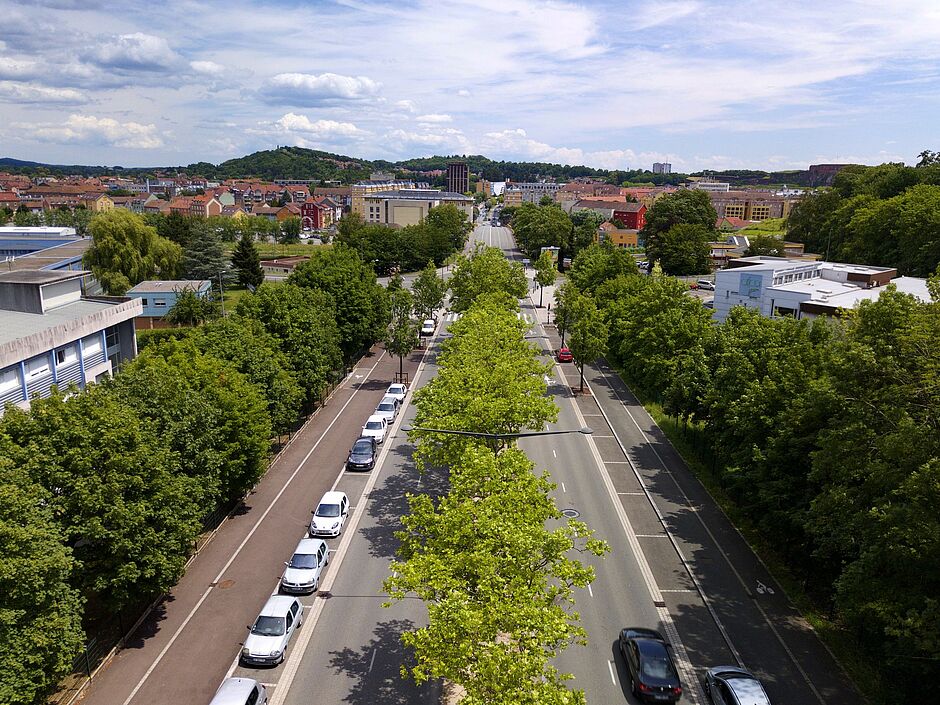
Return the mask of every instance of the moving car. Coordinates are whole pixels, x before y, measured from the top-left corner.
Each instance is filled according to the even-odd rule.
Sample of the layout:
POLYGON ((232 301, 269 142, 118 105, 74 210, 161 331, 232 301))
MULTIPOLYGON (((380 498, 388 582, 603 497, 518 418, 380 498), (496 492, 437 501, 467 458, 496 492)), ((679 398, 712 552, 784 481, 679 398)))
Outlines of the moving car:
POLYGON ((209 705, 267 705, 268 699, 265 687, 255 679, 231 677, 223 681, 209 705))
POLYGON ((406 395, 407 395, 408 389, 407 385, 400 383, 394 383, 389 386, 385 394, 386 397, 393 397, 397 399, 402 404, 406 395))
POLYGON ((573 362, 573 355, 568 347, 563 347, 558 350, 557 357, 558 362, 573 362))
POLYGON ((383 443, 387 432, 388 422, 385 416, 374 414, 367 419, 366 423, 362 426, 361 436, 374 438, 378 444, 383 443))
POLYGON ((375 438, 363 436, 357 439, 354 443, 349 453, 346 463, 346 469, 352 471, 358 470, 363 471, 368 471, 374 469, 377 452, 377 446, 375 438))
POLYGON ((296 597, 275 595, 270 597, 253 625, 248 627, 249 633, 241 653, 241 661, 248 665, 275 665, 283 661, 290 639, 303 622, 303 606, 296 597))
POLYGON ((718 666, 706 670, 704 684, 706 693, 715 705, 771 705, 771 701, 759 680, 744 669, 734 666, 718 666))
POLYGON ((375 410, 375 415, 380 415, 386 417, 388 424, 392 424, 397 415, 399 408, 399 403, 397 399, 393 397, 386 396, 380 401, 375 410))
POLYGON ((433 336, 436 326, 434 319, 425 319, 422 324, 420 331, 420 336, 433 336))
POLYGON ((323 569, 329 561, 329 553, 326 543, 320 539, 305 538, 300 540, 289 562, 285 562, 286 569, 281 579, 280 586, 281 591, 287 593, 311 593, 318 589, 320 576, 323 569))
POLYGON ((636 627, 629 627, 621 630, 619 638, 619 648, 629 670, 631 691, 636 698, 648 702, 677 702, 681 696, 682 690, 677 671, 672 658, 671 648, 659 632, 651 629, 636 627))
POLYGON ((696 282, 698 289, 704 290, 715 291, 715 284, 709 280, 705 279, 701 279, 696 282))
POLYGON ((311 538, 319 536, 335 537, 340 535, 349 511, 349 502, 346 494, 338 491, 328 491, 322 497, 315 510, 311 512, 312 518, 307 532, 311 538))

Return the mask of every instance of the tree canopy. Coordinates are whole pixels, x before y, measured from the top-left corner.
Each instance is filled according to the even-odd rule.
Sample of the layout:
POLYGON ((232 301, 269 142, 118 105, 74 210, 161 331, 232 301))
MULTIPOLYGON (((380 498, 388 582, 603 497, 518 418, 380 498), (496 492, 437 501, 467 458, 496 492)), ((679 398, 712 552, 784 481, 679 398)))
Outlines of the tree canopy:
POLYGON ((513 300, 525 297, 528 291, 528 283, 521 264, 507 259, 499 248, 485 246, 483 243, 478 243, 471 254, 458 256, 449 283, 451 294, 450 306, 453 311, 462 312, 469 308, 480 295, 497 293, 508 297, 513 300))

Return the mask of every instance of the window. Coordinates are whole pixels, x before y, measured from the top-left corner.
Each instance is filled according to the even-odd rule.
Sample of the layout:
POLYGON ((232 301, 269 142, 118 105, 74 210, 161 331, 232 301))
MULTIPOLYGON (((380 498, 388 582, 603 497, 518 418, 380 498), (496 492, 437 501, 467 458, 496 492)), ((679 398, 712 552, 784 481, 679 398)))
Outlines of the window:
POLYGON ((246 701, 246 705, 257 705, 259 693, 257 685, 252 690, 248 697, 246 701))
POLYGON ((44 355, 25 362, 26 376, 30 379, 45 375, 50 373, 49 359, 47 355, 44 355))
POLYGON ((106 329, 106 345, 108 349, 118 347, 120 343, 120 339, 118 331, 114 326, 110 328, 106 329))
POLYGON ((148 299, 146 298, 142 298, 142 304, 143 306, 147 306, 148 304, 148 299))
POLYGON ((19 370, 15 367, 11 367, 0 372, 0 394, 4 394, 14 389, 18 388, 21 384, 19 370))
POLYGON ((154 299, 154 306, 159 307, 165 307, 166 305, 166 300, 164 299, 154 299))

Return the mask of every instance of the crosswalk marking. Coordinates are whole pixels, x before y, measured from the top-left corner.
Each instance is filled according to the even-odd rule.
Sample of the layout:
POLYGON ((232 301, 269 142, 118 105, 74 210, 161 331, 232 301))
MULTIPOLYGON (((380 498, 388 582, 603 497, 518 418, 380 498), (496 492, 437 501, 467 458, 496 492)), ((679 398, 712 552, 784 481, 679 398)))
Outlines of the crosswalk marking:
MULTIPOLYGON (((519 312, 516 317, 521 321, 529 325, 534 324, 534 318, 528 314, 519 312)), ((445 320, 448 322, 454 322, 458 320, 462 317, 462 313, 452 312, 448 312, 445 316, 445 320)))

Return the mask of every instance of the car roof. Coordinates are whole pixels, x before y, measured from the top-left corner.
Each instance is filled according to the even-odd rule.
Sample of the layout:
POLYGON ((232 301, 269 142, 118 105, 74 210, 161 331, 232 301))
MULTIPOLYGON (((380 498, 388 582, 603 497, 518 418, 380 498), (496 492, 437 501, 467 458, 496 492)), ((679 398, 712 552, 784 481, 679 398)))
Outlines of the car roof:
POLYGON ((638 639, 655 640, 665 642, 665 640, 659 632, 652 629, 640 627, 627 627, 622 630, 626 638, 638 639))
POLYGON ((274 616, 279 617, 285 615, 291 606, 297 599, 293 597, 280 595, 272 595, 265 604, 258 616, 274 616))
POLYGON ((346 497, 345 493, 338 491, 328 491, 321 497, 320 503, 337 503, 346 497))
POLYGON ((367 423, 374 421, 383 422, 386 418, 386 417, 382 415, 373 414, 368 417, 368 418, 366 422, 367 423))
POLYGON ((434 319, 424 319, 423 323, 426 324, 431 323, 429 324, 434 324, 434 319))
POLYGON ((299 541, 294 552, 296 554, 315 554, 320 548, 321 544, 325 545, 325 541, 321 539, 311 538, 304 538, 299 541))
POLYGON ((398 400, 394 397, 389 395, 383 397, 380 403, 397 403, 398 400))
POLYGON ((216 693, 211 705, 225 705, 240 702, 234 698, 241 698, 242 704, 247 697, 258 684, 258 681, 248 678, 243 678, 231 677, 224 680, 216 693))
POLYGON ((393 383, 389 385, 389 389, 396 388, 406 388, 406 385, 402 383, 393 383))
POLYGON ((721 674, 722 679, 733 693, 741 705, 770 705, 767 695, 760 682, 753 676, 744 672, 726 672, 721 674))
POLYGON ((366 443, 375 444, 375 437, 371 436, 359 436, 354 442, 354 446, 360 443, 366 443))

